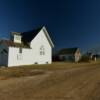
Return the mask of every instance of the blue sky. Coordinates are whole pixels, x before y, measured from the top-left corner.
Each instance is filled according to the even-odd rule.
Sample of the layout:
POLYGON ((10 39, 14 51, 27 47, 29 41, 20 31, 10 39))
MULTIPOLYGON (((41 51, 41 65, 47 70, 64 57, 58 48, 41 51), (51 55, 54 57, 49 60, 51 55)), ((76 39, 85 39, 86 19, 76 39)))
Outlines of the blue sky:
POLYGON ((51 37, 55 45, 55 49, 64 48, 74 47, 78 47, 83 50, 84 50, 95 47, 99 47, 100 45, 100 0, 0 0, 0 38, 6 37, 7 38, 9 37, 9 33, 12 31, 16 31, 21 32, 31 30, 38 27, 39 26, 45 25, 46 26, 51 37))

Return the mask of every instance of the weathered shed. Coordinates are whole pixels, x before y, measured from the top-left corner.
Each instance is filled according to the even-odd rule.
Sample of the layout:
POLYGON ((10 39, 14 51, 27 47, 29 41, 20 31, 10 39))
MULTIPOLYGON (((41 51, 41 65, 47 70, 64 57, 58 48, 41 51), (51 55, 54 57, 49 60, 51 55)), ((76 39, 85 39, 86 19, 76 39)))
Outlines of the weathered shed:
POLYGON ((60 50, 58 54, 59 55, 59 59, 63 61, 65 61, 78 62, 79 61, 81 56, 80 49, 76 47, 74 48, 65 48, 60 50))

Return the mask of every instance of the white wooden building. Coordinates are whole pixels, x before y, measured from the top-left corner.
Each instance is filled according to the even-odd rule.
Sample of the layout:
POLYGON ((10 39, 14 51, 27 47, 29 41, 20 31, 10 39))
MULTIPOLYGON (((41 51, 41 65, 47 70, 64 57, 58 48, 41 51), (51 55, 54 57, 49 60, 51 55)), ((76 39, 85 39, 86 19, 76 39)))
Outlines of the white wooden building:
POLYGON ((12 66, 28 65, 35 64, 51 64, 52 62, 52 49, 54 46, 54 45, 45 27, 41 27, 41 28, 36 29, 32 31, 20 33, 15 32, 11 32, 11 36, 10 40, 1 40, 0 43, 0 65, 7 66, 9 67, 12 66))

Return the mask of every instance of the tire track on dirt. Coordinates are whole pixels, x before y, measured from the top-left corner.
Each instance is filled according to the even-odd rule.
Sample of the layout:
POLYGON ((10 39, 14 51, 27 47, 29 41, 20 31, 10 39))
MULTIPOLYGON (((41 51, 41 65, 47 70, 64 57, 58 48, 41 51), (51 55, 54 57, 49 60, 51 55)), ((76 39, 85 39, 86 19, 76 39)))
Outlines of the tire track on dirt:
MULTIPOLYGON (((94 79, 95 75, 93 74, 96 73, 98 69, 100 69, 98 65, 97 67, 81 69, 79 70, 75 70, 75 72, 71 72, 69 76, 68 73, 69 72, 62 73, 62 77, 60 74, 60 81, 58 77, 58 81, 56 78, 56 82, 55 80, 54 83, 52 83, 48 82, 47 84, 42 85, 42 89, 40 85, 40 87, 42 92, 40 92, 41 95, 40 96, 43 96, 43 94, 45 98, 46 96, 47 95, 51 95, 48 97, 50 97, 54 96, 54 98, 56 94, 56 98, 58 94, 64 95, 60 97, 72 98, 70 99, 73 100, 78 100, 78 99, 81 100, 79 99, 83 97, 88 93, 84 93, 84 95, 82 95, 82 91, 81 91, 85 86, 89 86, 90 82, 94 79), (75 94, 76 94, 76 96, 72 96, 75 94), (52 92, 54 91, 57 93, 52 92), (65 86, 64 87, 64 88, 61 87, 65 86), (77 99, 74 99, 76 98, 77 96, 77 99), (64 77, 65 76, 67 77, 64 77), (90 77, 91 76, 93 77, 90 77), (68 77, 70 78, 67 78, 68 77), (67 91, 69 92, 66 92, 67 91)), ((46 83, 46 82, 44 82, 40 84, 46 83)), ((53 81, 54 80, 49 80, 49 81, 53 81)), ((39 95, 35 94, 38 96, 39 98, 39 95)), ((58 73, 59 75, 59 72, 58 73)), ((57 76, 57 73, 56 74, 57 76)))
MULTIPOLYGON (((100 88, 98 83, 100 80, 99 78, 100 74, 100 69, 99 65, 92 65, 91 67, 89 66, 81 67, 66 69, 58 70, 54 70, 50 71, 50 73, 47 72, 47 74, 33 77, 29 78, 28 77, 23 79, 24 78, 15 79, 11 79, 9 83, 8 81, 9 80, 4 81, 2 81, 2 84, 4 83, 6 85, 1 85, 0 86, 4 86, 2 87, 0 87, 0 99, 3 100, 8 100, 9 97, 9 100, 95 100, 96 96, 100 93, 100 88), (9 84, 7 86, 5 82, 8 82, 9 84)), ((99 95, 97 99, 98 100, 99 100, 99 95)))

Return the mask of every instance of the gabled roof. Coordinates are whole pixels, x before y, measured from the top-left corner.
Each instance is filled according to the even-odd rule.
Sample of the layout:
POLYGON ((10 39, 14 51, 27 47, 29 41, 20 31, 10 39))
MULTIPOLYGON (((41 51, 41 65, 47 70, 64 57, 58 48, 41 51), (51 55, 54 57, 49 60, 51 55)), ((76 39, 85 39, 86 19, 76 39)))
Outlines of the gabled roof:
POLYGON ((5 44, 6 46, 17 47, 26 48, 30 48, 29 45, 25 45, 22 43, 14 43, 13 41, 9 40, 0 40, 0 44, 5 44))
POLYGON ((52 48, 53 46, 54 48, 54 45, 45 27, 40 27, 31 31, 21 33, 22 37, 22 41, 25 43, 30 43, 36 36, 41 30, 43 30, 45 35, 47 38, 47 39, 49 42, 52 48))
POLYGON ((42 28, 50 44, 53 49, 54 47, 54 45, 47 31, 45 27, 42 28))
POLYGON ((21 33, 17 32, 11 32, 11 35, 21 35, 21 33))
POLYGON ((3 44, 1 43, 8 45, 6 46, 16 47, 29 48, 30 48, 30 47, 29 43, 33 40, 40 31, 43 30, 45 35, 46 36, 49 43, 50 43, 51 47, 55 47, 54 46, 53 42, 52 42, 50 37, 45 27, 40 27, 31 31, 21 33, 15 32, 11 32, 11 35, 21 35, 22 37, 22 42, 20 43, 16 43, 11 40, 7 40, 3 39, 5 40, 0 40, 0 44, 3 44))
POLYGON ((74 55, 75 53, 79 48, 75 47, 76 48, 65 48, 60 50, 58 54, 65 55, 74 55))
POLYGON ((30 43, 40 31, 42 28, 43 27, 38 28, 27 32, 23 32, 21 33, 22 37, 22 41, 26 43, 30 43))

